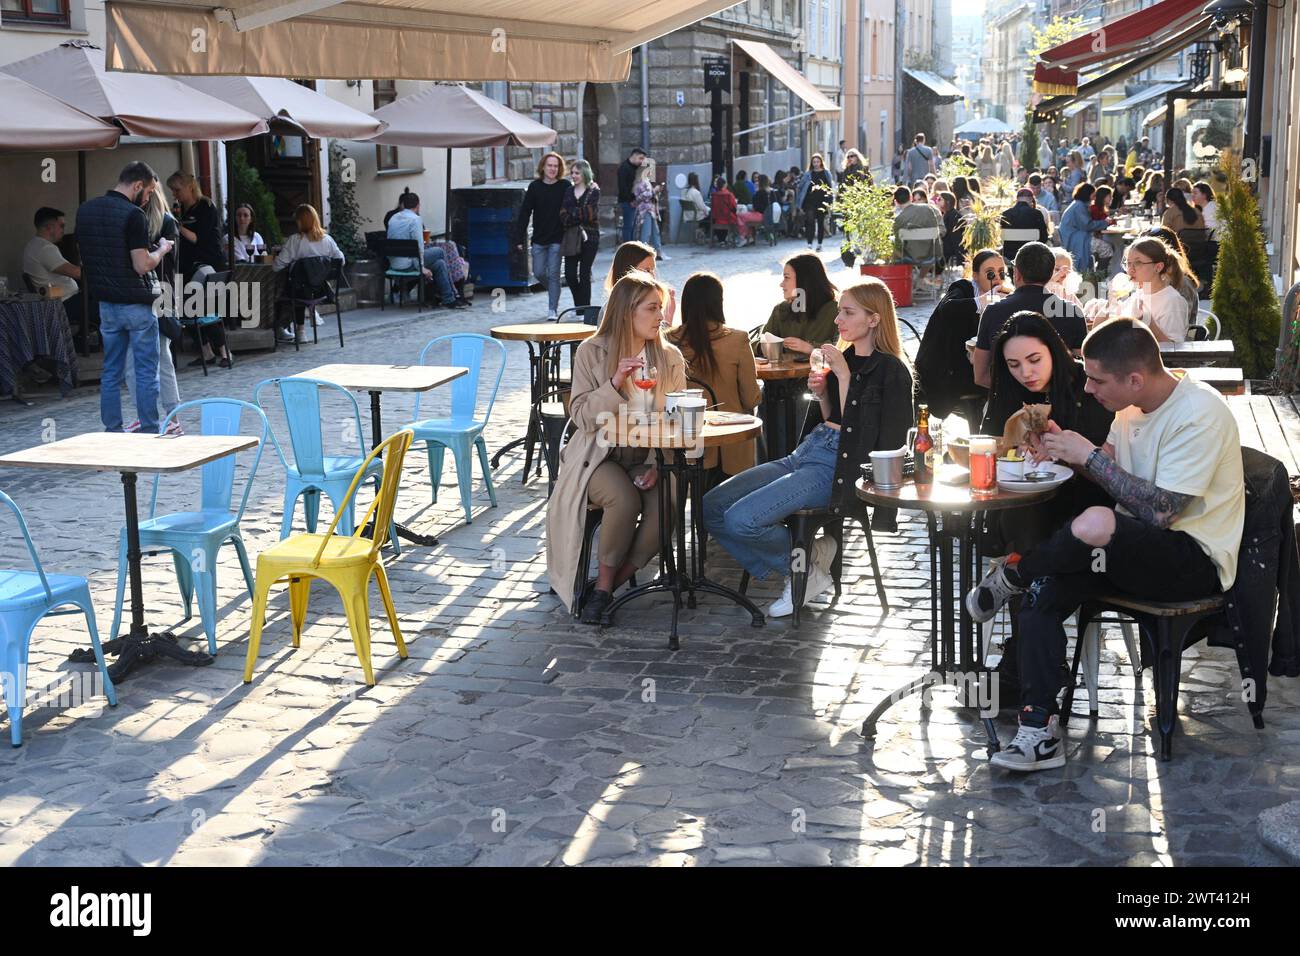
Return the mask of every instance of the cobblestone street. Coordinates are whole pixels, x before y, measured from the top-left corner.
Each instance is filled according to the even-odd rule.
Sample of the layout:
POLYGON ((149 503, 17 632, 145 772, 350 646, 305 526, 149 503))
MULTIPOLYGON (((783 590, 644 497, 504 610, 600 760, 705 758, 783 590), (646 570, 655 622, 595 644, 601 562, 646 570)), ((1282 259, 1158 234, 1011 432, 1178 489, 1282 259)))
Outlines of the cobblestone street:
MULTIPOLYGON (((300 649, 291 648, 287 590, 274 589, 253 683, 241 683, 251 611, 233 549, 221 551, 217 661, 207 668, 150 665, 119 684, 116 710, 98 697, 70 708, 29 707, 21 749, 0 748, 0 864, 129 864, 824 865, 1265 865, 1279 863, 1256 834, 1259 813, 1300 796, 1300 689, 1294 680, 1272 682, 1263 731, 1252 729, 1232 653, 1203 644, 1186 651, 1174 761, 1160 764, 1148 723, 1155 715, 1150 671, 1137 688, 1117 629, 1102 645, 1101 719, 1070 721, 1066 768, 1019 778, 989 769, 979 717, 939 689, 925 719, 914 696, 888 711, 873 742, 861 738, 861 721, 877 702, 929 668, 929 577, 923 521, 904 511, 898 534, 875 537, 892 611, 881 612, 860 531, 850 533, 842 598, 810 606, 798 631, 782 620, 754 629, 745 611, 707 595, 682 615, 680 652, 666 650, 670 601, 643 598, 604 630, 579 625, 547 590, 545 555, 546 477, 521 482, 523 454, 505 456, 495 475, 500 507, 492 510, 477 469, 473 524, 464 523, 449 455, 436 505, 423 451, 408 454, 397 516, 441 541, 433 549, 407 544, 386 563, 410 657, 399 661, 377 592, 371 592, 376 687, 365 688, 338 596, 325 585, 315 588, 300 649)), ((347 348, 340 350, 328 316, 317 345, 239 356, 233 371, 181 371, 183 400, 222 395, 250 400, 255 383, 329 362, 415 363, 423 343, 440 334, 543 319, 545 295, 511 296, 500 313, 482 288, 472 310, 418 315, 409 307, 347 316, 347 348)), ((0 485, 23 509, 47 571, 89 576, 103 640, 112 618, 123 493, 118 475, 0 469, 0 485)), ((778 299, 779 259, 803 247, 789 242, 726 252, 669 245, 660 273, 677 287, 697 268, 723 276, 731 325, 758 326, 778 299)), ((0 407, 0 453, 100 428, 97 386, 60 400, 47 389, 32 408, 0 407)), ((66 661, 87 639, 78 617, 46 619, 32 637, 29 691, 92 667, 66 661)), ((284 473, 273 450, 266 449, 242 526, 251 557, 278 540, 284 473)), ((145 558, 147 621, 158 630, 173 627, 185 646, 205 646, 197 612, 185 625, 170 559, 145 558)), ((525 346, 513 342, 487 437, 490 454, 523 433, 529 404, 525 346)), ((164 477, 159 508, 180 508, 197 496, 198 473, 164 477)), ((0 568, 29 566, 13 523, 0 540, 0 568)), ((409 419, 414 399, 386 393, 383 422, 389 433, 409 419)), ((710 549, 710 571, 732 587, 741 572, 719 548, 710 549)), ((838 284, 849 282, 833 239, 824 256, 838 284)), ((756 582, 750 592, 763 607, 778 594, 773 582, 756 582)), ((921 304, 901 313, 920 327, 932 308, 921 304)), ((1015 731, 1009 710, 998 721, 1004 743, 1015 731)), ((365 394, 359 395, 366 439, 370 438, 365 394)))

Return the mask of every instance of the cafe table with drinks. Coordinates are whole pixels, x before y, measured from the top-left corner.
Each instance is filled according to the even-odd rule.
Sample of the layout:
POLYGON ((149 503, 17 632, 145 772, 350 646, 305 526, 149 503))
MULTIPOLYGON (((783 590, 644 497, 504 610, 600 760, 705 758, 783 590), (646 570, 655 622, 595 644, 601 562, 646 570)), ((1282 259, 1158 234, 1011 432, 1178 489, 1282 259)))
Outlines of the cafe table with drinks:
POLYGON ((872 452, 855 492, 866 505, 916 511, 925 515, 929 537, 931 634, 930 669, 881 701, 864 721, 863 736, 874 740, 878 720, 896 702, 921 692, 923 713, 928 711, 929 690, 936 685, 957 687, 960 706, 979 706, 987 735, 990 755, 1000 748, 993 722, 998 706, 992 695, 993 677, 985 663, 979 628, 964 607, 964 595, 975 585, 985 559, 979 534, 987 513, 1026 507, 1048 500, 1074 474, 1068 467, 1051 463, 1031 464, 1008 454, 1000 458, 998 437, 977 435, 945 441, 931 424, 928 407, 920 404, 918 424, 905 448, 872 452))

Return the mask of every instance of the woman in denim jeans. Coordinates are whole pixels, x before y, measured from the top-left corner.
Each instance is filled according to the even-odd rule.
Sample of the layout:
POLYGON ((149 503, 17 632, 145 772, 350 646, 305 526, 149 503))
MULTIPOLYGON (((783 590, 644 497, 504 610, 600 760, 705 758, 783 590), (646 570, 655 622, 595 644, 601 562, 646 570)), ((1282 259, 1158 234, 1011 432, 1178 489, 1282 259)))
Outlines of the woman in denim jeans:
POLYGON ((558 153, 548 152, 542 158, 537 168, 537 177, 529 185, 514 226, 517 252, 523 252, 530 218, 532 222, 531 249, 533 274, 546 287, 548 299, 548 319, 556 319, 561 293, 561 252, 564 227, 561 217, 561 210, 568 196, 573 193, 573 185, 566 177, 566 162, 558 153))
MULTIPOLYGON (((819 402, 810 409, 805 437, 790 456, 746 470, 725 482, 704 496, 704 525, 714 538, 757 580, 775 573, 784 575, 791 560, 791 538, 783 519, 803 508, 830 508, 833 514, 859 515, 863 512, 853 490, 860 466, 872 450, 902 448, 913 420, 912 375, 900 343, 892 294, 882 281, 870 277, 841 292, 836 323, 840 336, 851 344, 843 353, 829 345, 821 348, 828 369, 809 375, 808 385, 819 402)), ((831 587, 830 567, 835 557, 835 542, 825 535, 815 542, 805 603, 831 587)), ((793 614, 792 586, 787 577, 782 595, 768 610, 772 618, 793 614)), ((893 531, 894 512, 877 509, 872 526, 893 531)))

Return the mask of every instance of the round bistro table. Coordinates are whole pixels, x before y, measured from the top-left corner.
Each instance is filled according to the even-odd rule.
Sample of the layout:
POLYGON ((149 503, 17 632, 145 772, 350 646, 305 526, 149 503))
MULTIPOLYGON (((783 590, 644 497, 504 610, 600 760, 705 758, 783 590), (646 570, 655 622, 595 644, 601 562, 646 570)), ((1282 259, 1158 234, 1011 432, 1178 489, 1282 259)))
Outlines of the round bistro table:
POLYGON ((669 426, 663 413, 653 413, 648 423, 634 424, 621 416, 606 426, 606 440, 618 447, 654 449, 659 475, 656 485, 659 493, 660 574, 655 580, 624 592, 609 605, 602 618, 602 626, 610 625, 615 612, 625 604, 645 595, 658 592, 671 592, 674 600, 669 646, 673 650, 679 649, 678 620, 684 590, 690 608, 696 607, 696 591, 717 594, 748 610, 755 628, 765 624, 764 614, 743 595, 711 580, 705 575, 706 543, 702 503, 704 484, 703 455, 687 457, 687 450, 720 447, 748 440, 763 428, 762 419, 754 418, 747 422, 727 423, 718 415, 706 411, 704 424, 697 442, 686 442, 679 428, 669 426), (679 490, 675 539, 668 515, 672 506, 669 478, 675 478, 679 490), (690 549, 687 549, 686 504, 690 498, 690 549))
MULTIPOLYGON (((538 403, 552 385, 552 371, 557 377, 560 352, 566 344, 574 348, 577 344, 595 334, 597 327, 583 323, 541 322, 499 326, 490 329, 491 337, 504 341, 522 341, 528 346, 530 367, 531 408, 525 435, 500 448, 491 459, 493 469, 497 468, 502 455, 521 444, 525 446, 525 463, 522 476, 524 484, 528 479, 535 448, 543 438, 538 403)), ((544 454, 538 454, 536 473, 540 474, 544 454)))
MULTIPOLYGON (((896 702, 938 683, 947 684, 956 678, 960 697, 966 706, 972 706, 963 691, 972 690, 986 669, 978 649, 979 628, 965 608, 964 597, 977 581, 983 558, 977 532, 987 512, 1025 507, 1047 501, 1055 495, 1058 486, 1027 493, 1010 492, 999 489, 988 497, 974 497, 968 484, 952 485, 938 482, 918 487, 910 477, 899 488, 883 490, 861 478, 856 483, 857 497, 868 505, 920 511, 926 515, 929 536, 931 627, 931 670, 881 701, 864 721, 863 737, 874 739, 878 719, 896 702), (960 654, 956 642, 960 630, 960 654)), ((999 745, 993 719, 997 713, 981 715, 989 740, 989 754, 998 751, 999 745)))
POLYGON ((768 462, 789 455, 798 443, 798 427, 796 411, 798 400, 806 389, 806 381, 810 373, 810 363, 785 361, 770 363, 756 361, 757 378, 764 383, 762 405, 765 423, 764 434, 768 462))

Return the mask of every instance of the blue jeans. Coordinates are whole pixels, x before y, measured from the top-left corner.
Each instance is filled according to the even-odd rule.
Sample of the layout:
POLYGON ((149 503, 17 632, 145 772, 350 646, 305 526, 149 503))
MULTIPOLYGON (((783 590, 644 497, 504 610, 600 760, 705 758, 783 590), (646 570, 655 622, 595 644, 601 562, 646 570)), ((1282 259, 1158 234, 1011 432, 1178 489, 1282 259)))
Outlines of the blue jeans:
POLYGON ((661 243, 659 221, 650 215, 646 215, 642 220, 638 236, 638 240, 645 243, 655 249, 657 253, 661 250, 661 243))
POLYGON ((532 262, 534 274, 538 281, 547 287, 548 301, 548 311, 555 314, 558 310, 561 292, 561 267, 562 259, 560 242, 544 245, 532 244, 532 262))
POLYGON ((636 216, 634 204, 629 202, 619 204, 622 215, 622 242, 632 241, 633 237, 636 216))
POLYGON ((448 305, 455 301, 455 289, 450 277, 444 250, 437 247, 426 247, 424 251, 424 265, 432 272, 434 285, 444 305, 448 305))
POLYGON ((100 329, 104 350, 104 362, 101 379, 101 419, 107 432, 121 432, 123 426, 120 393, 126 355, 129 347, 133 358, 135 381, 134 397, 141 433, 148 434, 158 432, 159 364, 159 344, 158 321, 149 304, 99 302, 100 329))
POLYGON ((703 517, 705 528, 755 579, 762 579, 773 573, 784 576, 789 568, 791 540, 782 520, 799 509, 824 507, 829 505, 836 467, 839 432, 821 423, 789 456, 745 470, 708 492, 703 498, 703 517))

